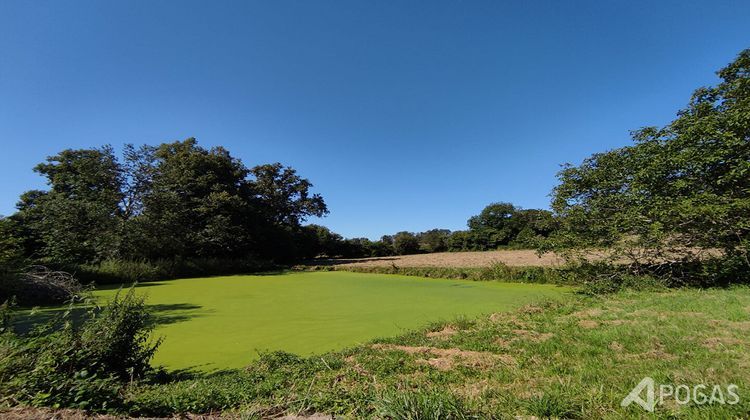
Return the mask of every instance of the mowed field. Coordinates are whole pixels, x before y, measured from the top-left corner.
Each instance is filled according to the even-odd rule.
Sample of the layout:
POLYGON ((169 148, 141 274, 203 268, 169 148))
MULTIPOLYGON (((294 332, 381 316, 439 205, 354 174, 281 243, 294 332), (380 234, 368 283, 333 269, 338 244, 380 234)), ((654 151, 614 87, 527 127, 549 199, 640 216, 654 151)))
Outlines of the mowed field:
POLYGON ((519 267, 524 266, 554 266, 563 264, 563 259, 552 253, 546 253, 540 257, 534 250, 500 250, 496 251, 452 252, 395 256, 352 259, 335 259, 318 261, 318 264, 323 265, 374 267, 380 266, 387 267, 394 265, 401 267, 458 267, 462 268, 487 267, 497 263, 502 263, 509 266, 519 267))
MULTIPOLYGON (((417 278, 413 277, 342 272, 306 272, 280 274, 184 279, 140 284, 136 290, 147 297, 147 303, 158 319, 155 336, 165 338, 153 362, 171 369, 190 368, 208 370, 242 367, 258 357, 258 351, 279 350, 305 355, 341 349, 380 337, 391 336, 437 321, 446 321, 461 316, 472 317, 482 314, 514 309, 522 305, 564 296, 570 289, 553 286, 417 278)), ((103 302, 113 297, 118 289, 95 291, 95 296, 103 302)))

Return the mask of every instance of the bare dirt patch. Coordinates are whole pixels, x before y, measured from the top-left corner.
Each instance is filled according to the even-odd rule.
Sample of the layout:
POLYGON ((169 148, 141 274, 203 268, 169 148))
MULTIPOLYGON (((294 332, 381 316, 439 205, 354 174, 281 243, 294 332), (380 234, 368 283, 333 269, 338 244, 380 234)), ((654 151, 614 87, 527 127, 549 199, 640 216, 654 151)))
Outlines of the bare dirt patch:
POLYGON ((674 361, 679 358, 677 355, 667 352, 663 344, 659 342, 652 344, 652 348, 647 351, 638 353, 619 354, 615 357, 619 360, 627 360, 631 361, 635 360, 644 359, 668 361, 674 361))
POLYGON ((597 328, 600 324, 596 321, 590 320, 582 320, 578 322, 578 324, 581 328, 588 329, 592 329, 597 328))
POLYGON ((619 342, 615 341, 614 341, 610 343, 608 347, 612 350, 618 352, 622 352, 624 348, 619 342))
POLYGON ((530 330, 513 330, 513 332, 517 337, 519 339, 537 343, 544 342, 548 340, 555 335, 552 333, 540 333, 536 331, 530 330))
POLYGON ((426 335, 428 338, 447 339, 454 335, 459 331, 452 326, 448 325, 441 330, 428 332, 426 335))
POLYGON ((518 319, 517 315, 512 313, 508 313, 498 312, 499 313, 494 313, 489 316, 489 321, 496 324, 509 325, 515 326, 520 329, 524 328, 528 328, 528 322, 518 319))
POLYGON ((729 337, 712 337, 707 339, 702 342, 703 346, 711 350, 720 350, 730 346, 742 344, 745 343, 741 340, 729 337))
POLYGON ((593 309, 589 309, 575 312, 572 315, 577 318, 582 319, 593 318, 600 317, 605 312, 601 309, 597 308, 591 308, 593 309))
POLYGON ((615 320, 608 320, 602 321, 606 324, 615 326, 636 324, 637 322, 633 320, 632 320, 613 319, 615 320))
POLYGON ((374 349, 390 351, 401 351, 408 354, 413 354, 431 356, 429 359, 416 361, 417 363, 426 364, 440 370, 446 371, 452 369, 457 365, 475 368, 488 368, 493 367, 497 363, 508 365, 516 363, 512 356, 485 352, 472 351, 453 348, 446 349, 422 346, 410 346, 379 344, 372 345, 374 349))

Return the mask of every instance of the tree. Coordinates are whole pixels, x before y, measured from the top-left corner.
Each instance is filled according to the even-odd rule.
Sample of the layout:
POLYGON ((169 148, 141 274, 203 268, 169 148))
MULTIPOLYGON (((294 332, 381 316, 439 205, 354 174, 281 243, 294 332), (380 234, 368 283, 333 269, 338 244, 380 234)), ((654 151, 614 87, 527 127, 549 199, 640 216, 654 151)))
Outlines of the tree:
POLYGON ((720 248, 726 257, 749 267, 750 205, 750 49, 741 52, 736 60, 717 73, 722 80, 717 86, 697 89, 687 107, 679 112, 676 119, 663 128, 649 127, 633 132, 633 145, 591 156, 578 166, 567 165, 558 175, 560 183, 553 191, 553 208, 564 224, 552 244, 557 247, 578 249, 596 246, 614 247, 613 258, 629 257, 634 264, 696 260, 704 249, 720 248))
MULTIPOLYGON (((299 225, 309 216, 323 216, 328 212, 321 195, 309 193, 312 183, 297 175, 294 169, 277 164, 257 166, 251 170, 222 147, 204 149, 191 139, 155 146, 125 146, 121 161, 116 157, 111 147, 62 151, 34 169, 46 177, 50 188, 46 191, 33 190, 23 194, 17 206, 18 211, 2 224, 13 227, 15 241, 0 244, 3 254, 20 247, 24 256, 41 263, 72 267, 112 259, 177 260, 187 258, 253 258, 289 262, 297 258, 317 255, 321 252, 318 234, 307 231, 299 225)), ((344 240, 339 236, 336 244, 325 244, 330 252, 340 252, 344 240)))
POLYGON ((128 225, 134 232, 129 252, 146 258, 205 257, 236 257, 245 254, 253 242, 260 221, 261 205, 254 200, 253 186, 247 179, 249 171, 240 160, 232 157, 226 149, 218 147, 208 150, 198 146, 196 140, 191 138, 184 141, 163 144, 147 153, 143 160, 150 163, 135 164, 141 169, 134 172, 131 178, 143 180, 141 189, 128 195, 137 198, 141 203, 131 207, 137 209, 137 217, 128 225))
POLYGON ((305 248, 298 250, 306 258, 313 258, 319 256, 335 257, 342 254, 344 245, 343 244, 344 241, 342 236, 333 232, 328 227, 312 224, 300 228, 301 236, 305 237, 305 248))
POLYGON ((321 217, 328 214, 328 209, 322 197, 318 194, 310 194, 309 190, 313 185, 309 180, 299 177, 293 168, 283 166, 279 163, 255 166, 251 171, 255 178, 253 183, 254 191, 266 207, 269 218, 279 225, 297 226, 311 216, 321 217))
POLYGON ((23 225, 23 229, 30 237, 24 244, 34 247, 33 253, 37 253, 46 261, 63 264, 78 264, 98 261, 114 255, 119 244, 119 225, 116 218, 121 210, 118 204, 122 201, 120 168, 112 148, 107 146, 100 148, 73 150, 69 149, 47 158, 45 163, 38 164, 33 170, 47 178, 50 191, 31 191, 23 195, 17 206, 19 212, 11 218, 23 225))
POLYGON ((420 244, 420 249, 428 253, 437 252, 442 252, 448 250, 448 238, 451 234, 450 230, 444 229, 433 229, 428 231, 420 233, 418 236, 420 244))
POLYGON ((453 251, 469 251, 474 249, 474 246, 471 235, 469 231, 456 231, 452 232, 447 241, 448 250, 453 251))
POLYGON ((24 259, 23 254, 23 244, 22 240, 19 236, 16 222, 12 219, 0 217, 0 277, 6 272, 16 268, 21 264, 24 259))
POLYGON ((419 243, 417 236, 412 233, 403 231, 395 234, 393 238, 393 246, 394 252, 398 255, 403 255, 414 254, 418 253, 420 248, 419 243))
POLYGON ((522 247, 536 247, 554 232, 558 227, 558 222, 551 211, 546 210, 536 209, 527 209, 523 210, 518 210, 513 217, 517 232, 509 244, 522 247))
POLYGON ((378 257, 389 256, 394 255, 393 242, 393 237, 389 235, 383 235, 379 240, 372 243, 370 251, 370 256, 374 257, 378 257))

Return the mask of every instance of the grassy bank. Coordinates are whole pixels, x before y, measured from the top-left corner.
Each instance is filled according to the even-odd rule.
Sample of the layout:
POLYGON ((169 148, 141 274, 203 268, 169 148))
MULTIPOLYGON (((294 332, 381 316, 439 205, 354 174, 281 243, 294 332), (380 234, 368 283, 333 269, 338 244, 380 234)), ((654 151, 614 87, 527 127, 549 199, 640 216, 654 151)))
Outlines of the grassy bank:
POLYGON ((513 312, 432 325, 427 329, 320 356, 302 358, 286 353, 267 353, 245 370, 236 370, 168 383, 130 388, 129 399, 134 414, 158 414, 228 410, 256 416, 305 413, 330 413, 353 417, 428 418, 504 418, 527 415, 542 417, 583 418, 640 418, 647 413, 637 406, 621 408, 619 403, 644 376, 652 377, 658 385, 722 385, 737 384, 740 401, 734 405, 682 405, 670 396, 654 411, 657 418, 739 418, 750 414, 750 288, 735 288, 718 290, 673 290, 662 292, 622 292, 604 297, 578 297, 562 302, 528 306, 513 312))

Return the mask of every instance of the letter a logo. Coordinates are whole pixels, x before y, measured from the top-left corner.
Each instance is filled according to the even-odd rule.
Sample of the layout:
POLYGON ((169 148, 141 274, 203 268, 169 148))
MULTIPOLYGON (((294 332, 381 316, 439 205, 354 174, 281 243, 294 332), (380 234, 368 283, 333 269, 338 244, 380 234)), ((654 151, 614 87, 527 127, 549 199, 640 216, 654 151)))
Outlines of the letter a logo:
POLYGON ((655 384, 653 379, 649 377, 645 377, 621 402, 621 407, 627 407, 634 402, 639 405, 644 409, 650 412, 653 412, 655 407, 655 384), (645 387, 646 391, 646 401, 643 400, 640 395, 645 387))

